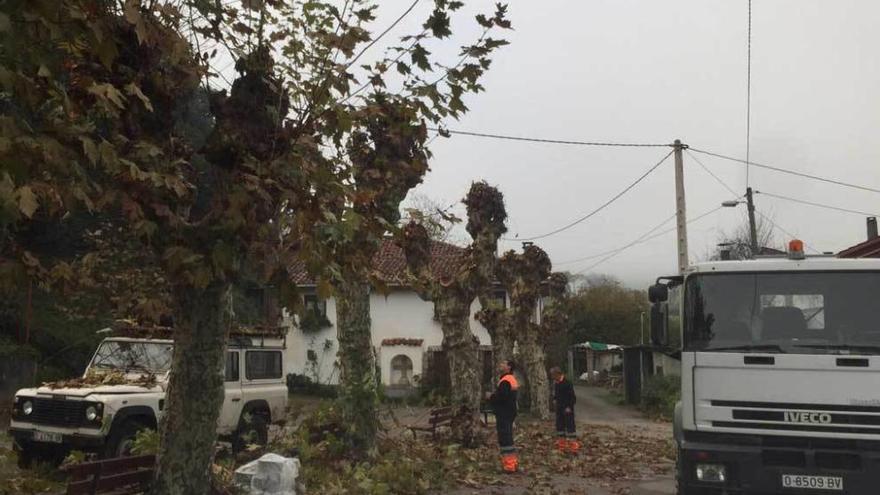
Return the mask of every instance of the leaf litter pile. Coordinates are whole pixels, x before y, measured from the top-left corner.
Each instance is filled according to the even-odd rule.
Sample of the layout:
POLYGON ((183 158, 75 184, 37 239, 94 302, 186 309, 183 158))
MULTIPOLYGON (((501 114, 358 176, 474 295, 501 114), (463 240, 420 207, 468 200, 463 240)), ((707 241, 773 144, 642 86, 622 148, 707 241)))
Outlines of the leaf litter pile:
POLYGON ((137 377, 131 376, 122 371, 116 370, 101 372, 91 370, 86 376, 46 383, 42 386, 52 389, 66 389, 85 388, 99 386, 132 385, 147 388, 151 388, 157 385, 157 377, 151 373, 144 373, 137 377))
POLYGON ((524 421, 519 423, 516 442, 520 456, 521 473, 509 476, 501 472, 494 431, 487 431, 486 439, 478 448, 464 449, 441 438, 435 442, 421 434, 417 440, 409 434, 383 437, 376 455, 372 460, 357 462, 344 458, 344 446, 325 440, 302 451, 304 481, 309 493, 336 494, 350 493, 354 494, 485 493, 506 493, 512 486, 533 493, 585 493, 588 487, 602 486, 613 493, 628 494, 627 482, 649 479, 657 475, 671 472, 675 454, 667 438, 645 435, 640 429, 614 426, 583 426, 579 436, 583 446, 580 454, 573 456, 556 453, 554 428, 550 422, 524 421))

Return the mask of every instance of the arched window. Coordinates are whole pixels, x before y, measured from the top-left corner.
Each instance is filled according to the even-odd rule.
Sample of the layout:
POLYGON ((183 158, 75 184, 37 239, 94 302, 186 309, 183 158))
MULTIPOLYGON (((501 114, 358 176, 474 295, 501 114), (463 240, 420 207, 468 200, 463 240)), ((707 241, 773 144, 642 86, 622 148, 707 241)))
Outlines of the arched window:
POLYGON ((413 362, 408 356, 402 355, 397 355, 391 359, 391 370, 390 385, 403 386, 409 386, 413 385, 413 362))

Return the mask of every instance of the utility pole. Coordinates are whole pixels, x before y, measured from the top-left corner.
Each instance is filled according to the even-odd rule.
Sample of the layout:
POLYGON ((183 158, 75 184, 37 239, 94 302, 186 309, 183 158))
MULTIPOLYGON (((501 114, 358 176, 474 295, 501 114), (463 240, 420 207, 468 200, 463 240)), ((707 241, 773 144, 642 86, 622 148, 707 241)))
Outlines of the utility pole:
POLYGON ((683 274, 688 266, 687 220, 686 215, 686 205, 684 184, 682 151, 686 148, 678 138, 674 142, 675 177, 676 199, 676 206, 678 246, 678 260, 679 272, 683 274))
POLYGON ((754 258, 760 254, 758 244, 754 202, 753 197, 753 191, 751 187, 747 187, 746 195, 750 233, 750 245, 752 254, 752 258, 754 258))
POLYGON ((644 311, 640 313, 640 336, 641 344, 644 345, 645 341, 644 328, 645 330, 645 317, 646 315, 644 311))

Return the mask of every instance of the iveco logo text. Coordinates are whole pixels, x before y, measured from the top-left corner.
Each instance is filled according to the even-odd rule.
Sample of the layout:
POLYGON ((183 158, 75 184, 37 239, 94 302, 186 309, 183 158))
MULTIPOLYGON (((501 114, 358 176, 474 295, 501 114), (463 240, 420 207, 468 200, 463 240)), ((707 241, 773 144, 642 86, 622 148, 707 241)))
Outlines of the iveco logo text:
POLYGON ((828 413, 806 412, 792 411, 784 411, 784 421, 791 423, 824 424, 830 424, 832 421, 832 416, 828 413))

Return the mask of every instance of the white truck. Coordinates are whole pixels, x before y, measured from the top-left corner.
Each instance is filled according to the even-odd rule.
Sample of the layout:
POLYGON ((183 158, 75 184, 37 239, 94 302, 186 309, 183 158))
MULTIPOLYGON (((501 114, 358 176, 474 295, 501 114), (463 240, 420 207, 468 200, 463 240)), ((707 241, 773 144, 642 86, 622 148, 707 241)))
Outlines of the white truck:
MULTIPOLYGON (((145 428, 156 429, 164 412, 166 387, 171 366, 174 342, 170 339, 150 338, 110 337, 100 343, 82 378, 46 384, 40 387, 19 390, 15 395, 9 431, 21 466, 28 466, 34 458, 58 461, 71 450, 94 452, 103 457, 116 457, 128 454, 137 432, 145 428)), ((286 344, 282 336, 237 336, 231 338, 226 351, 225 378, 225 396, 217 426, 220 436, 231 441, 235 450, 247 443, 266 443, 269 423, 283 420, 287 403, 288 392, 283 374, 283 350, 286 344)))
POLYGON ((788 256, 750 260, 709 262, 692 265, 683 276, 662 277, 649 289, 652 311, 652 336, 656 345, 666 342, 666 307, 670 288, 680 288, 682 341, 681 356, 681 400, 674 414, 674 437, 678 448, 677 483, 679 495, 835 494, 870 495, 880 494, 880 259, 805 258, 800 241, 793 240, 788 256))

